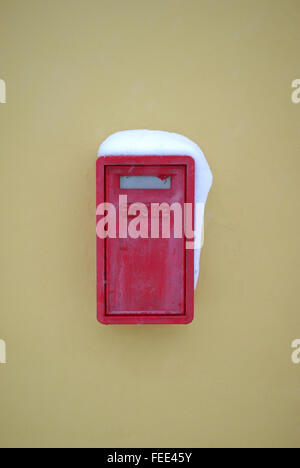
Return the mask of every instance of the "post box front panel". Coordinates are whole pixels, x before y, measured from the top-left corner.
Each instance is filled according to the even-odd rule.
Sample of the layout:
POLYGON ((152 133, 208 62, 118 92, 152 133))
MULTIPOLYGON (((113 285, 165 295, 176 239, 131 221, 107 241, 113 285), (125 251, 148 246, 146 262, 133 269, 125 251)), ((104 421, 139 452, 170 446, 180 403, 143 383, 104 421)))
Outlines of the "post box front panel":
POLYGON ((174 213, 170 211, 170 238, 162 238, 162 229, 163 217, 169 213, 160 212, 156 220, 151 220, 151 204, 156 203, 160 204, 165 203, 169 206, 173 203, 179 203, 183 213, 185 197, 185 166, 107 166, 106 171, 106 200, 115 206, 117 214, 117 233, 119 229, 119 222, 120 216, 128 220, 128 225, 141 211, 131 216, 127 207, 135 203, 143 203, 148 211, 140 213, 148 226, 147 233, 149 238, 132 238, 118 239, 106 238, 106 295, 107 315, 161 315, 184 314, 185 304, 185 251, 184 238, 174 238, 174 213), (156 221, 160 226, 159 238, 151 238, 151 223, 156 221), (120 195, 126 196, 128 206, 119 206, 120 195), (128 188, 124 188, 124 180, 129 181, 128 188))
POLYGON ((194 160, 187 156, 107 156, 97 160, 97 205, 108 202, 116 208, 116 238, 97 238, 97 288, 98 320, 106 324, 189 323, 193 320, 194 296, 194 251, 186 248, 186 242, 183 215, 182 224, 183 235, 179 237, 174 235, 174 214, 171 209, 170 224, 170 238, 162 237, 163 213, 159 217, 159 238, 151 238, 151 205, 165 203, 169 206, 175 203, 179 204, 183 214, 185 202, 194 205, 194 160), (129 232, 127 237, 120 237, 120 219, 127 215, 127 226, 140 215, 139 211, 129 211, 133 203, 141 203, 148 208, 148 238, 132 238, 129 232), (127 197, 126 209, 123 201, 120 205, 120 197, 127 197))

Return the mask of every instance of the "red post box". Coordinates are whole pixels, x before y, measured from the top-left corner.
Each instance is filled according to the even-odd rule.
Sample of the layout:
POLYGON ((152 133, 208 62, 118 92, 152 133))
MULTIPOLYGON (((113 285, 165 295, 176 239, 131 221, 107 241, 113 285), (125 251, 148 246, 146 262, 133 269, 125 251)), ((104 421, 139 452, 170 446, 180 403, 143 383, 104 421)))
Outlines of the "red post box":
POLYGON ((187 239, 186 235, 185 208, 189 205, 193 225, 194 221, 195 175, 195 162, 191 156, 99 156, 97 163, 97 294, 98 320, 105 324, 185 324, 192 321, 194 312, 194 250, 186 247, 187 239))

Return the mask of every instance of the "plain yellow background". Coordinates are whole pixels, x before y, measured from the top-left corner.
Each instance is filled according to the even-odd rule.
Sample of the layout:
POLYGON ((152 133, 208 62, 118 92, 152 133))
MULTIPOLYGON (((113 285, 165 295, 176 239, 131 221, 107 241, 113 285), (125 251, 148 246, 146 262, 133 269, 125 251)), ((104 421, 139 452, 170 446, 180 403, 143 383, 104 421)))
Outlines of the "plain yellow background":
POLYGON ((300 107, 291 102, 291 82, 300 76, 300 1, 290 0, 0 0, 0 77, 7 82, 7 104, 0 105, 1 292, 0 307, 0 338, 6 339, 8 363, 0 366, 0 446, 5 447, 100 446, 105 447, 205 447, 300 446, 300 365, 291 364, 291 342, 300 336, 299 309, 299 193, 300 107), (190 326, 102 326, 96 320, 95 211, 95 164, 98 145, 112 132, 134 128, 146 128, 180 132, 196 141, 203 148, 215 177, 206 212, 206 242, 202 257, 200 282, 196 293, 195 320, 190 326))

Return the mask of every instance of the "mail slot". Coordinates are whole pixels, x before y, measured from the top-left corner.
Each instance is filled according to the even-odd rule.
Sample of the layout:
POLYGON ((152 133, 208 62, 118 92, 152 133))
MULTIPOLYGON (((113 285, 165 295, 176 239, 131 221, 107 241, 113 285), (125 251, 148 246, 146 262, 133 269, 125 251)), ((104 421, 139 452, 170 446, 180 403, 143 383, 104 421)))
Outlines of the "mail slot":
POLYGON ((192 208, 189 212, 194 213, 194 188, 195 184, 194 159, 188 156, 105 156, 97 159, 97 258, 98 320, 105 324, 181 324, 188 323, 193 319, 194 299, 194 251, 186 248, 185 207, 190 204, 192 208), (102 225, 102 236, 99 231, 102 225))

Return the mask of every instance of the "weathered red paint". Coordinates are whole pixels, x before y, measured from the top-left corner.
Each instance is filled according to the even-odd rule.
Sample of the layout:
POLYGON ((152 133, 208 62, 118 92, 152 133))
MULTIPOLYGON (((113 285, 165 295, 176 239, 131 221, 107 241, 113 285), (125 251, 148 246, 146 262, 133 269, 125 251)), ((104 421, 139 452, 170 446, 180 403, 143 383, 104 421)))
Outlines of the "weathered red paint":
MULTIPOLYGON (((185 238, 175 239, 173 233, 170 239, 151 239, 133 239, 129 237, 125 239, 97 238, 97 308, 98 320, 105 324, 185 324, 193 321, 194 309, 194 251, 185 249, 185 238)), ((190 156, 109 156, 97 158, 97 206, 104 202, 113 203, 117 209, 117 233, 118 231, 118 205, 119 195, 128 195, 128 205, 139 201, 149 207, 153 203, 170 203, 179 202, 183 208, 184 203, 194 203, 195 177, 195 162, 190 156), (164 178, 172 175, 171 189, 164 190, 156 189, 134 189, 128 190, 120 189, 120 176, 150 175, 164 178)))

